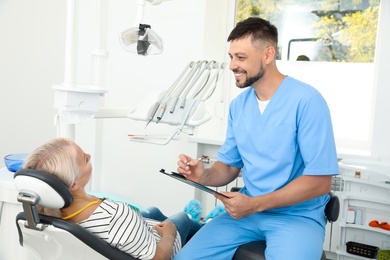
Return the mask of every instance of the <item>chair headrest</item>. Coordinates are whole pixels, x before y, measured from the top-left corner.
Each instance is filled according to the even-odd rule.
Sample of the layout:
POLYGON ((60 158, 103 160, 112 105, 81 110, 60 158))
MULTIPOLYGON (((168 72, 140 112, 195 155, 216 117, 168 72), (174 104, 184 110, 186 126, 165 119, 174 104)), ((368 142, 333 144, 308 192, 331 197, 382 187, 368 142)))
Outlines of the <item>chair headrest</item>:
POLYGON ((60 209, 69 206, 73 201, 73 197, 70 191, 62 181, 55 176, 49 173, 42 171, 31 169, 21 169, 14 174, 14 182, 16 187, 19 192, 35 194, 39 196, 37 204, 49 208, 60 209))

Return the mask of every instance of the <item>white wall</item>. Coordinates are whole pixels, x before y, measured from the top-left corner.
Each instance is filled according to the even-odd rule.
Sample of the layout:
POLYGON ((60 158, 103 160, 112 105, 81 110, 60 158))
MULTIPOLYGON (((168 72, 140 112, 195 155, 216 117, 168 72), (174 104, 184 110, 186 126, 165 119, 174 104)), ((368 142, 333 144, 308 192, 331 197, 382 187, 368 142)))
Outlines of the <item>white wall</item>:
POLYGON ((4 166, 3 156, 10 153, 27 152, 50 138, 55 137, 55 130, 53 126, 53 120, 55 112, 53 105, 53 92, 50 87, 53 83, 62 81, 63 73, 64 56, 65 0, 56 1, 42 0, 31 1, 27 0, 2 0, 0 4, 0 118, 1 131, 0 140, 0 167, 4 166))
POLYGON ((381 35, 377 38, 377 44, 375 70, 375 80, 374 85, 376 86, 375 101, 374 99, 375 108, 373 122, 372 153, 374 157, 377 157, 386 162, 390 162, 390 117, 389 113, 390 109, 390 104, 389 100, 390 96, 390 85, 388 77, 389 70, 390 52, 389 46, 390 42, 390 30, 389 26, 390 20, 390 1, 381 1, 381 11, 379 19, 379 24, 378 28, 382 31, 381 35))

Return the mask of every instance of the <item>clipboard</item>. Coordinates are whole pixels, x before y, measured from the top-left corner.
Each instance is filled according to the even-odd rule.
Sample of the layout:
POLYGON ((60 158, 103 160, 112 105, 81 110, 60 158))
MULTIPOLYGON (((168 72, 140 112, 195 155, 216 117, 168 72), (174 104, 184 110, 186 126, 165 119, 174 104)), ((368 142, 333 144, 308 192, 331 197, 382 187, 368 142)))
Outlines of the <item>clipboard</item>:
POLYGON ((160 172, 168 176, 185 183, 189 185, 199 189, 203 191, 207 192, 213 195, 216 194, 218 194, 227 198, 231 198, 227 196, 208 187, 193 181, 187 179, 182 175, 176 172, 167 173, 164 169, 161 169, 160 172))

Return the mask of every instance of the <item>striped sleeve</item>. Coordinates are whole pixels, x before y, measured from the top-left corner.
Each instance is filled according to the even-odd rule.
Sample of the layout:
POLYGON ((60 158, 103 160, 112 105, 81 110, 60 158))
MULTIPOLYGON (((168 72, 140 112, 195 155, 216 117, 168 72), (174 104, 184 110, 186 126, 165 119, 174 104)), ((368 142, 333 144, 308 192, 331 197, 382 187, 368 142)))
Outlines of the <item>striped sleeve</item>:
POLYGON ((146 222, 144 220, 139 212, 133 209, 126 204, 121 202, 115 202, 108 200, 104 200, 94 213, 86 220, 79 223, 79 224, 111 245, 139 259, 152 259, 155 255, 157 243, 160 239, 160 237, 153 227, 146 222))

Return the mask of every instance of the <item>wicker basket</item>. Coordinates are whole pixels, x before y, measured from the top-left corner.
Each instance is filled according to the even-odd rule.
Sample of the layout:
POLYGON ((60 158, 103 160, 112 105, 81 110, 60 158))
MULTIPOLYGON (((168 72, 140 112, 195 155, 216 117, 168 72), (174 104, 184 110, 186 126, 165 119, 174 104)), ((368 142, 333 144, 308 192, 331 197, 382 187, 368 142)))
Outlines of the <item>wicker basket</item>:
POLYGON ((381 260, 390 260, 390 250, 378 250, 378 258, 376 259, 381 260))
POLYGON ((373 246, 355 242, 354 242, 351 241, 346 243, 347 248, 347 252, 351 254, 357 255, 369 258, 375 258, 379 249, 378 247, 373 246))

